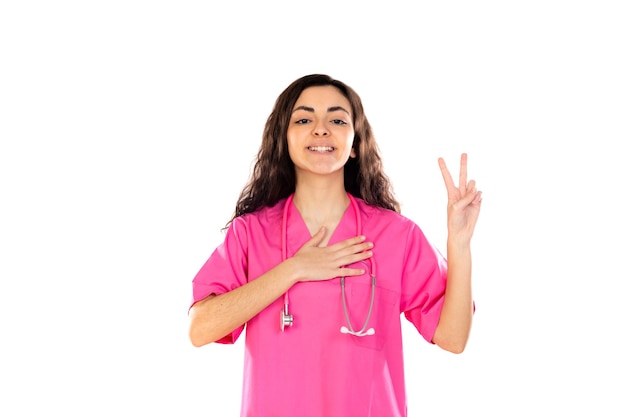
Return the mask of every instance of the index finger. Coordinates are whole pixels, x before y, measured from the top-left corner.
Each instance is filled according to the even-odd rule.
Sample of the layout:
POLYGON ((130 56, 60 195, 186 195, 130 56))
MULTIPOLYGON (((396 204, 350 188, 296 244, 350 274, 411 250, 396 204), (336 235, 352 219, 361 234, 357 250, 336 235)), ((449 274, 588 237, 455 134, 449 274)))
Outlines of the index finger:
POLYGON ((443 158, 439 157, 441 158, 438 158, 438 162, 443 178, 445 184, 448 191, 449 191, 455 188, 454 182, 448 169, 443 158))

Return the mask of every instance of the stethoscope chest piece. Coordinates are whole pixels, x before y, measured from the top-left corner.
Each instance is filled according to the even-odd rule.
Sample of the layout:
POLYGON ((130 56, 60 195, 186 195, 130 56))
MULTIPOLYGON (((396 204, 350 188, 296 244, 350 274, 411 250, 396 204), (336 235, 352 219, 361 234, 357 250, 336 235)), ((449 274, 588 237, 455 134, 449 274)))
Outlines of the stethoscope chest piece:
POLYGON ((285 327, 287 326, 291 327, 293 324, 293 315, 288 313, 288 309, 287 305, 285 305, 284 309, 281 310, 281 320, 280 324, 281 328, 281 331, 284 331, 285 327))

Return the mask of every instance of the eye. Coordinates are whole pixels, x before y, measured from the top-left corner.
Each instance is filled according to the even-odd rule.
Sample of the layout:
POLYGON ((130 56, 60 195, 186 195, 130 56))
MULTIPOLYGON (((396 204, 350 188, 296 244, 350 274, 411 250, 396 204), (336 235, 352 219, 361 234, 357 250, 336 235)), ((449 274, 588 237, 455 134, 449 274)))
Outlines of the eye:
POLYGON ((311 122, 309 119, 298 119, 293 123, 298 124, 303 124, 301 125, 307 124, 311 122))
POLYGON ((331 123, 338 125, 347 125, 347 122, 343 120, 339 119, 333 119, 335 120, 331 120, 331 123))

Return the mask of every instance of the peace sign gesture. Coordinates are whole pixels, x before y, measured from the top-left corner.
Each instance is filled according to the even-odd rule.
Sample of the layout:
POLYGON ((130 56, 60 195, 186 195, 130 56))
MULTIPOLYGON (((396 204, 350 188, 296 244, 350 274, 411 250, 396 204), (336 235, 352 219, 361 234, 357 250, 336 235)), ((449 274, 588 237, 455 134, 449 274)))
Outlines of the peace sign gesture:
POLYGON ((482 192, 477 190, 475 180, 467 181, 467 153, 461 154, 459 183, 457 188, 442 157, 438 159, 439 165, 447 191, 448 199, 447 209, 449 238, 461 239, 462 242, 469 243, 472 236, 479 215, 482 198, 482 192))

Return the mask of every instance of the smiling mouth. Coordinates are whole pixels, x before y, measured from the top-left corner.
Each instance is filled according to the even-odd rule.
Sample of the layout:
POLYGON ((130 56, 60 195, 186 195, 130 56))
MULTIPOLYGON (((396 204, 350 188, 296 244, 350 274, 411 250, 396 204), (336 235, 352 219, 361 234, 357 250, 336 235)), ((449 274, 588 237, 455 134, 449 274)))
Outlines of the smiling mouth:
POLYGON ((324 146, 312 146, 307 148, 308 150, 318 152, 331 152, 335 150, 335 148, 334 147, 324 146))

